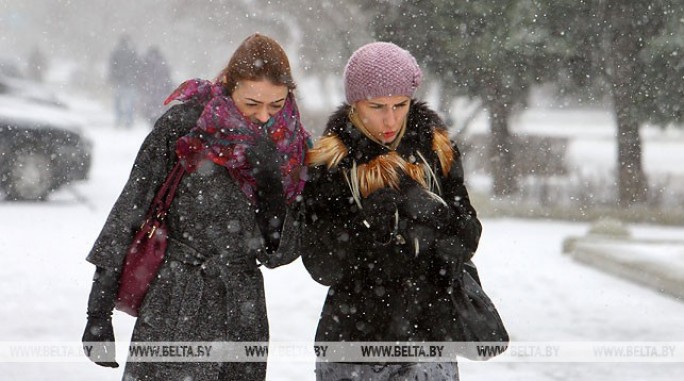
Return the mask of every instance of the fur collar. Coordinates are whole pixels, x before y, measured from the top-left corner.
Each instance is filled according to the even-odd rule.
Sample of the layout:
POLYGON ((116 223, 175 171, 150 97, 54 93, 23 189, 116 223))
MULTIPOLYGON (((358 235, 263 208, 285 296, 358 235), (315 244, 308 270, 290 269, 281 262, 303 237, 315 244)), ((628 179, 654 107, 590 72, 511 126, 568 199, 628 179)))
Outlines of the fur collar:
POLYGON ((398 189, 402 174, 406 174, 427 189, 432 190, 438 168, 440 168, 443 176, 447 176, 457 152, 452 148, 445 125, 436 113, 428 108, 425 103, 413 100, 409 111, 406 132, 395 152, 390 149, 369 139, 361 132, 356 129, 348 119, 349 105, 343 105, 330 117, 324 134, 307 154, 307 162, 311 167, 324 165, 330 168, 344 168, 349 175, 350 186, 357 187, 361 196, 366 197, 377 189, 388 187, 398 189))

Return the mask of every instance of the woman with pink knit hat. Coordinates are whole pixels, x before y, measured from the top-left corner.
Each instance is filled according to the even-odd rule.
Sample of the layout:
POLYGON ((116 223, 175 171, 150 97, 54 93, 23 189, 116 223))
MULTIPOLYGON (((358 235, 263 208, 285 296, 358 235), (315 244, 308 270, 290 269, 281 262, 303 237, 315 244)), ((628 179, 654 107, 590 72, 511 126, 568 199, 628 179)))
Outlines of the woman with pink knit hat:
MULTIPOLYGON (((346 66, 344 74, 346 102, 330 117, 324 134, 306 156, 311 176, 304 191, 305 216, 302 257, 304 264, 315 281, 330 287, 318 325, 316 341, 334 343, 365 342, 454 342, 454 307, 449 294, 452 281, 477 249, 481 228, 464 183, 464 175, 458 149, 450 140, 443 120, 424 103, 413 98, 421 80, 421 70, 409 52, 392 43, 376 42, 365 45, 353 53, 346 66)), ((339 358, 316 362, 316 380, 458 380, 458 370, 455 358, 427 361, 388 362, 387 358, 372 362, 359 358, 351 350, 343 361, 339 358)))

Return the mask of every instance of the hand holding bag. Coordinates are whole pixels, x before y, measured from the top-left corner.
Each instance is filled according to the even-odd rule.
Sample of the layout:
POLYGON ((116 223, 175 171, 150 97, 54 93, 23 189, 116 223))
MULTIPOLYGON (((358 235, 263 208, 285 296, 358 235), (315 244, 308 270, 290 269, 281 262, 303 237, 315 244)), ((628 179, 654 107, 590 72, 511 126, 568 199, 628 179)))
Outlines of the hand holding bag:
POLYGON ((119 279, 119 286, 115 308, 137 318, 140 306, 152 281, 157 274, 165 255, 167 244, 167 229, 165 218, 174 197, 176 189, 180 182, 185 170, 181 163, 177 162, 158 191, 147 213, 144 223, 134 237, 125 257, 121 275, 119 279))

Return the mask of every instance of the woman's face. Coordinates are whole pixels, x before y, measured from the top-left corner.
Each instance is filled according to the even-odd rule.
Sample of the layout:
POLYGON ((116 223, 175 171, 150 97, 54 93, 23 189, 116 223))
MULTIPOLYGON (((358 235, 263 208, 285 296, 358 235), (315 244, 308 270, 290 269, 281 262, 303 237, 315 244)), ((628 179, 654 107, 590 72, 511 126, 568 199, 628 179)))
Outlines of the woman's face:
POLYGON ((284 85, 276 85, 268 80, 261 80, 255 81, 247 80, 239 81, 231 96, 239 111, 253 122, 262 124, 267 122, 269 118, 277 113, 283 108, 288 92, 288 88, 284 85))
POLYGON ((369 132, 375 137, 385 144, 390 144, 397 138, 409 110, 410 102, 410 98, 406 96, 390 96, 384 97, 372 98, 368 100, 362 100, 355 102, 354 106, 358 115, 361 119, 369 132))

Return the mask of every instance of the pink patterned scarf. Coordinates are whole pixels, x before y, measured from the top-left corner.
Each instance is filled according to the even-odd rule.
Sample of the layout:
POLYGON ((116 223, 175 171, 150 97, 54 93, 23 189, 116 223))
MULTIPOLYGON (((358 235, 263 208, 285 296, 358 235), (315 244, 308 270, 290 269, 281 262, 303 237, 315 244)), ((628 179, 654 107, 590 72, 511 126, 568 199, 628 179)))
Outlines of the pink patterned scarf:
POLYGON ((240 113, 230 96, 226 94, 223 85, 200 79, 192 79, 183 83, 164 101, 165 105, 175 100, 183 102, 193 100, 205 105, 196 125, 189 133, 178 140, 175 151, 188 172, 195 171, 202 160, 209 160, 226 168, 250 200, 255 201, 256 182, 252 174, 252 169, 245 157, 245 153, 260 135, 266 133, 275 144, 282 157, 281 171, 285 196, 289 203, 293 202, 302 191, 307 178, 307 169, 304 163, 307 149, 311 146, 311 135, 302 126, 298 109, 293 94, 289 94, 282 110, 270 118, 266 125, 260 125, 249 120, 240 113))

